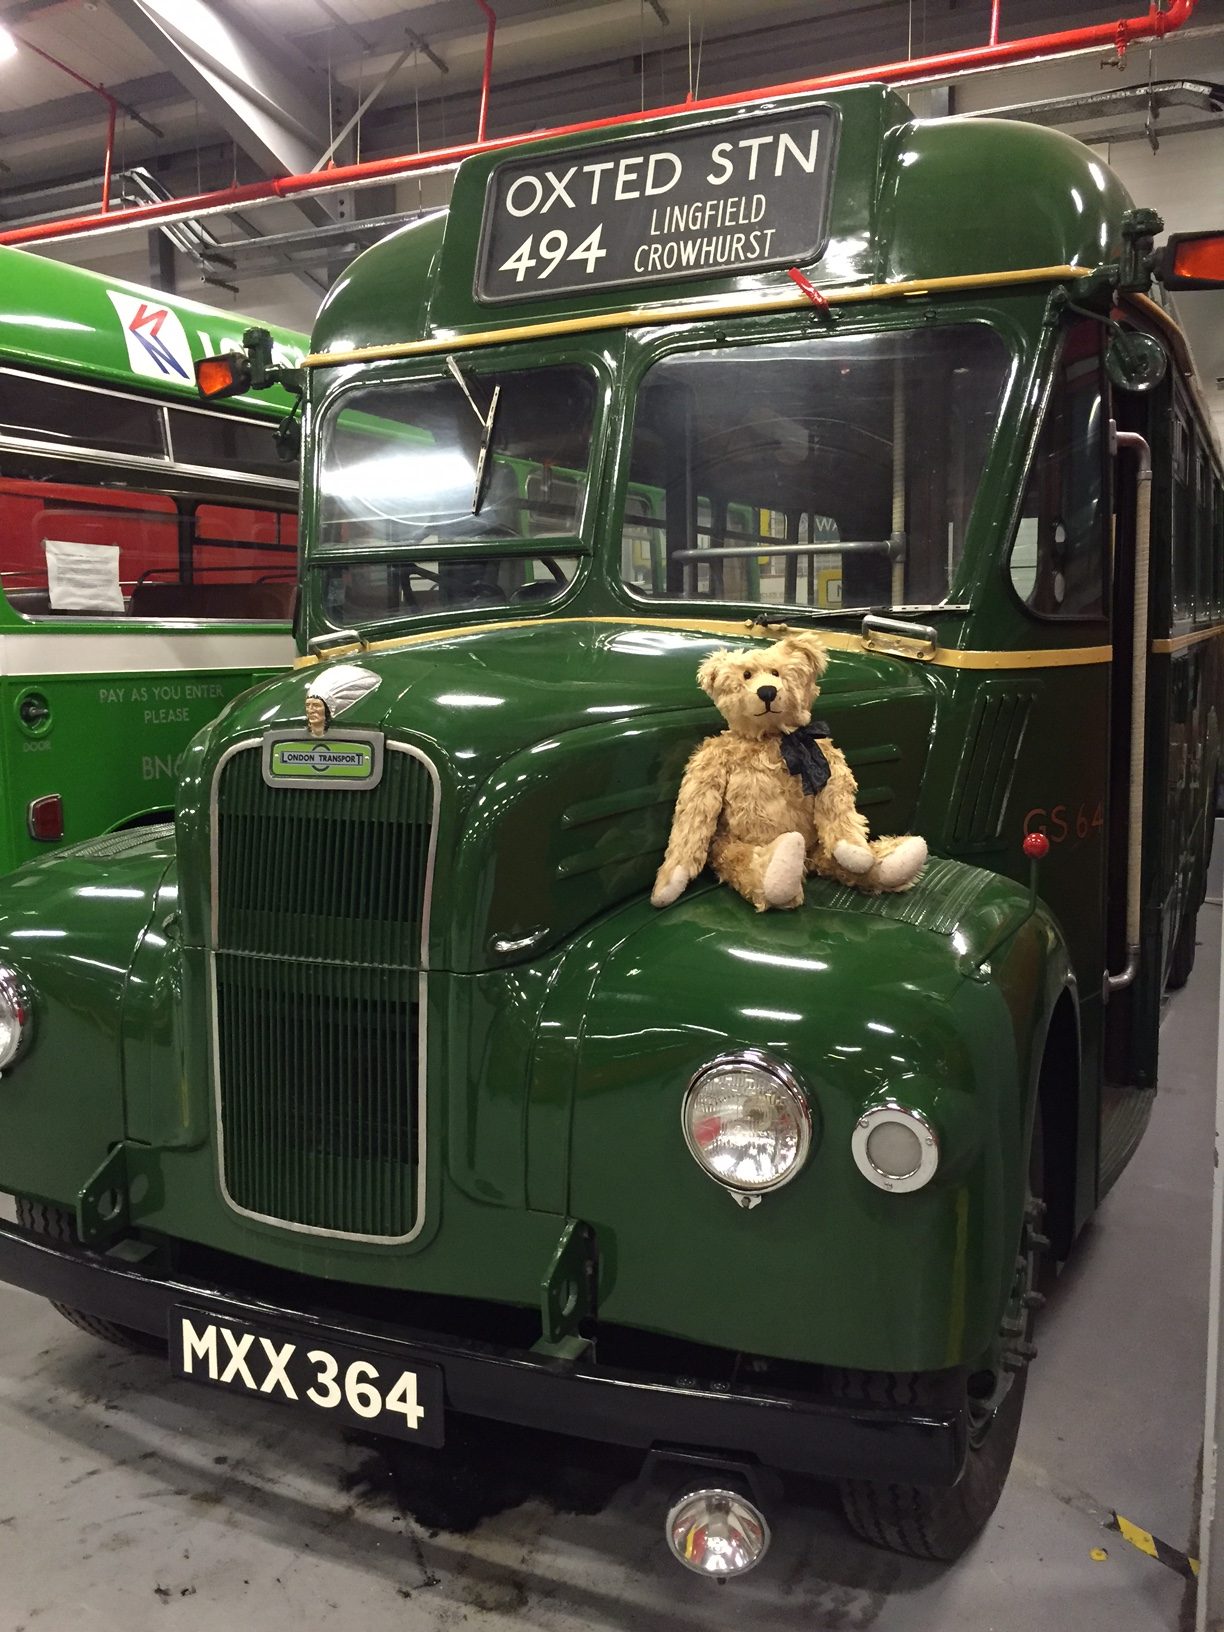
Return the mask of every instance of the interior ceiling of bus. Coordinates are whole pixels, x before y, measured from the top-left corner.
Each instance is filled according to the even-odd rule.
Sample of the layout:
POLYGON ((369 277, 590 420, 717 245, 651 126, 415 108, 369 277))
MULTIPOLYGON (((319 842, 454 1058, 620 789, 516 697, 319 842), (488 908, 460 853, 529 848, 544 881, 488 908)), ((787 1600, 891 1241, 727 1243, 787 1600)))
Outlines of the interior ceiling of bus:
MULTIPOLYGON (((0 225, 95 214, 99 205, 109 103, 72 75, 101 86, 118 102, 111 202, 136 204, 314 168, 332 153, 337 163, 399 154, 475 138, 491 11, 497 13, 487 105, 487 134, 497 136, 838 71, 986 44, 996 6, 1001 40, 1008 41, 1142 13, 1142 0, 491 0, 149 0, 0 0, 0 22, 17 41, 17 53, 0 64, 0 225)), ((1135 45, 1120 66, 1110 51, 944 79, 904 90, 919 114, 1005 112, 1060 126, 1100 148, 1140 200, 1157 204, 1173 229, 1222 224, 1224 187, 1215 157, 1224 108, 1224 5, 1202 0, 1189 26, 1154 49, 1135 45)), ((321 295, 354 252, 407 216, 445 202, 451 178, 445 173, 170 226, 47 243, 43 250, 60 258, 307 328, 321 295)), ((1224 294, 1183 301, 1182 312, 1210 400, 1224 409, 1224 294)))

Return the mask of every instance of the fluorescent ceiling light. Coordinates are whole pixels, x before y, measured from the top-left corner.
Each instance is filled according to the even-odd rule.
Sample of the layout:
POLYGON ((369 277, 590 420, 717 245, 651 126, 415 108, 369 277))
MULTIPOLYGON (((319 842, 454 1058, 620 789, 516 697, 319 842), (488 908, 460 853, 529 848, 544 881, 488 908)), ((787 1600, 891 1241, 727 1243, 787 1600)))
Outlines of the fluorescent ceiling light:
POLYGON ((17 43, 14 37, 4 26, 0 24, 0 62, 7 61, 17 54, 17 43))

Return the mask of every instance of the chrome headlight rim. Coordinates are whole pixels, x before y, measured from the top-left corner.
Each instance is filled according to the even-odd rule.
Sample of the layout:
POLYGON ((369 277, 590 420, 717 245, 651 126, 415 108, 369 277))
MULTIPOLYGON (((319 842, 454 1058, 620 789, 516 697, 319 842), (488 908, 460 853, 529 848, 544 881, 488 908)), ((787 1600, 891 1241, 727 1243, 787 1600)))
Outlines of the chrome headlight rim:
POLYGON ((934 1177, 940 1162, 940 1145, 938 1133, 926 1115, 915 1107, 890 1099, 868 1107, 860 1114, 852 1134, 851 1147, 854 1160, 861 1174, 876 1188, 892 1194, 911 1193, 925 1187, 934 1177), (918 1164, 909 1173, 898 1175, 883 1170, 872 1161, 869 1151, 870 1136, 879 1128, 890 1124, 903 1126, 917 1137, 919 1144, 918 1164))
POLYGON ((32 991, 27 981, 10 965, 0 964, 0 1004, 7 1005, 13 1015, 15 1023, 15 1035, 7 1047, 0 1046, 0 1073, 7 1071, 18 1062, 28 1049, 33 1034, 34 1004, 32 991))
POLYGON ((813 1114, 808 1094, 798 1075, 786 1064, 760 1049, 744 1048, 719 1055, 704 1064, 691 1077, 681 1101, 681 1123, 686 1146, 701 1172, 733 1197, 743 1198, 750 1204, 760 1197, 776 1191, 792 1181, 806 1165, 813 1144, 813 1114), (759 1071, 771 1078, 793 1101, 797 1114, 798 1146, 794 1160, 780 1176, 771 1180, 751 1185, 741 1182, 729 1182, 711 1170, 693 1136, 689 1108, 705 1080, 715 1072, 745 1068, 759 1071))

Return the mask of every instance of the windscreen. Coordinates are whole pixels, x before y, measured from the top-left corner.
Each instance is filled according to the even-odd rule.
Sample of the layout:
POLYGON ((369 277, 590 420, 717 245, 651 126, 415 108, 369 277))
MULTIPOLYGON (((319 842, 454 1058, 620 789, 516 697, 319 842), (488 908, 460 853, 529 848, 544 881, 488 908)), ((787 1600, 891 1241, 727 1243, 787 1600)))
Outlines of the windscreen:
POLYGON ((648 370, 639 392, 622 528, 622 576, 632 591, 647 597, 837 610, 936 606, 947 599, 958 567, 1010 367, 1009 354, 998 336, 981 324, 815 339, 671 354, 648 370))
POLYGON ((596 382, 586 369, 563 367, 496 373, 478 371, 459 356, 441 377, 364 387, 347 393, 324 425, 319 476, 319 522, 315 552, 327 615, 337 625, 557 599, 574 577, 587 488, 596 382))

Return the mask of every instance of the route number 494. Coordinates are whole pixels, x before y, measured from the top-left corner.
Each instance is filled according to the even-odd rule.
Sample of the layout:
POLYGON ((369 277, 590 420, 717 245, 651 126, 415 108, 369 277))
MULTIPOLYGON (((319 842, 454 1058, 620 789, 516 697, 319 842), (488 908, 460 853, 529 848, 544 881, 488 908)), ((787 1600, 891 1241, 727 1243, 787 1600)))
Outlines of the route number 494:
POLYGON ((592 274, 599 259, 606 257, 608 251, 602 247, 602 222, 571 250, 568 233, 557 227, 541 234, 537 243, 534 234, 529 235, 523 242, 500 266, 497 270, 514 272, 516 281, 521 284, 529 272, 536 268, 535 281, 541 281, 549 277, 563 261, 584 263, 588 275, 592 274))

